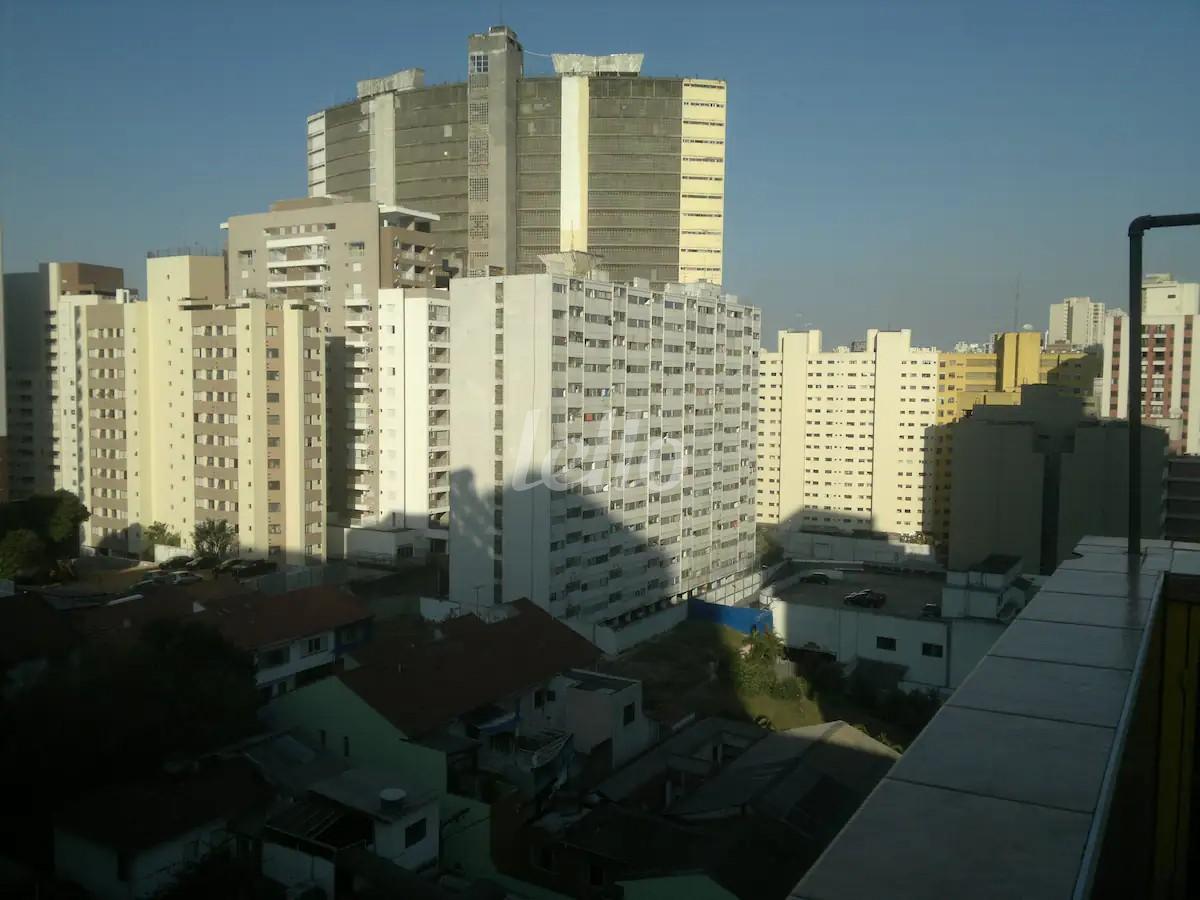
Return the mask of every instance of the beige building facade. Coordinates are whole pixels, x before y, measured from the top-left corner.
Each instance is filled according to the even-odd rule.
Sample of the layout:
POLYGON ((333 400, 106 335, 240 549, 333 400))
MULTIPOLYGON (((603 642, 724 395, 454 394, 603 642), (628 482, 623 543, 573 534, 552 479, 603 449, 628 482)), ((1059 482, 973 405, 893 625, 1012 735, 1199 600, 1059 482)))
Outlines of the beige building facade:
POLYGON ((269 212, 231 217, 227 223, 230 296, 253 302, 304 304, 321 313, 325 338, 326 432, 328 436, 326 486, 329 522, 339 530, 338 547, 346 547, 344 530, 390 528, 391 498, 385 497, 380 474, 387 469, 380 455, 383 432, 392 426, 381 423, 387 392, 395 388, 383 383, 394 367, 380 360, 380 296, 384 290, 433 288, 446 276, 434 254, 431 229, 438 216, 380 203, 328 196, 273 204, 269 212))
POLYGON ((4 274, 4 318, 5 368, 7 395, 10 497, 18 499, 53 490, 59 474, 59 437, 54 414, 55 380, 59 370, 57 313, 59 300, 65 294, 94 294, 112 297, 125 285, 122 269, 80 262, 51 262, 41 264, 36 272, 4 274))
POLYGON ((648 279, 656 290, 670 282, 722 281, 727 92, 724 81, 704 78, 655 77, 642 74, 642 53, 604 55, 551 54, 553 75, 526 74, 525 53, 513 29, 497 25, 467 39, 464 81, 426 86, 421 68, 358 82, 356 98, 307 117, 308 183, 310 196, 339 195, 430 210, 441 216, 436 230, 440 255, 454 259, 461 274, 540 273, 542 254, 575 250, 599 255, 615 280, 648 279))
POLYGON ((1084 415, 1095 415, 1095 385, 1100 373, 1101 358, 1097 352, 1043 346, 1042 335, 1031 330, 996 334, 991 352, 940 352, 938 356, 938 428, 933 445, 933 466, 935 473, 935 490, 932 517, 926 529, 941 542, 948 541, 951 533, 951 501, 955 431, 948 426, 968 415, 977 406, 1012 406, 1021 403, 1021 390, 1025 385, 1048 384, 1055 386, 1057 394, 1077 400, 1084 415))
POLYGON ((910 331, 871 331, 863 342, 830 350, 823 349, 819 330, 780 332, 777 352, 769 355, 759 374, 758 451, 758 507, 765 521, 791 531, 867 532, 915 537, 923 532, 933 498, 933 473, 927 463, 937 417, 937 350, 912 346, 910 331))
POLYGON ((1200 284, 1180 282, 1168 274, 1147 275, 1143 283, 1143 321, 1138 350, 1133 350, 1129 316, 1123 313, 1105 318, 1103 379, 1098 398, 1100 416, 1107 418, 1125 418, 1128 400, 1128 374, 1132 359, 1138 359, 1142 369, 1141 411, 1143 423, 1156 425, 1168 433, 1172 453, 1200 454, 1200 417, 1191 414, 1190 399, 1193 394, 1200 395, 1200 370, 1193 348, 1200 308, 1200 284))
POLYGON ((237 528, 240 553, 295 564, 325 559, 324 344, 320 309, 298 303, 226 299, 224 258, 217 256, 152 257, 147 263, 147 301, 127 295, 76 294, 59 297, 56 319, 61 332, 54 415, 61 437, 58 485, 78 494, 93 514, 85 525, 84 542, 103 551, 138 554, 147 548, 144 532, 153 522, 163 522, 190 545, 195 525, 209 519, 227 520, 237 528))

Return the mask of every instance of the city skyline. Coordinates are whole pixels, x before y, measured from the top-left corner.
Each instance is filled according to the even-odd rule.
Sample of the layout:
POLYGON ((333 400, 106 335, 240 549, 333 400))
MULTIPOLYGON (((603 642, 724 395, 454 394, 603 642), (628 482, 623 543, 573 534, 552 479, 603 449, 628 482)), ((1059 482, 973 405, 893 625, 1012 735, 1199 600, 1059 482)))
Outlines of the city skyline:
MULTIPOLYGON (((985 13, 933 8, 889 12, 874 3, 836 11, 770 6, 779 26, 766 35, 748 20, 717 21, 711 6, 684 20, 670 3, 600 22, 533 3, 509 4, 503 16, 529 50, 528 71, 550 72, 549 51, 644 52, 646 73, 728 78, 730 103, 725 289, 764 306, 764 333, 797 326, 797 309, 838 343, 867 327, 911 328, 917 344, 944 346, 1011 325, 1018 278, 1021 284, 1020 321, 1043 329, 1048 305, 1073 294, 1122 305, 1125 223, 1134 215, 1196 205, 1200 182, 1185 155, 1200 125, 1178 114, 1188 106, 1183 52, 1200 28, 1200 16, 1182 3, 1160 8, 1152 20, 1110 5, 1079 21, 1066 3, 985 13), (855 36, 848 56, 843 36, 855 36)), ((162 244, 216 246, 220 220, 305 193, 299 117, 346 98, 354 81, 420 65, 431 84, 462 78, 466 34, 486 30, 500 12, 482 6, 407 13, 395 37, 379 26, 390 12, 368 4, 325 24, 323 52, 310 57, 273 50, 288 45, 267 14, 246 10, 232 34, 224 24, 227 12, 75 9, 65 23, 10 5, 4 10, 5 34, 22 37, 5 48, 2 78, 11 140, 1 188, 8 271, 32 270, 40 260, 67 259, 122 266, 138 288, 145 252, 162 244), (223 52, 168 66, 155 45, 143 42, 167 16, 196 43, 219 36, 223 52), (64 63, 40 77, 37 92, 21 93, 19 73, 51 49, 64 63), (152 125, 105 145, 78 136, 143 117, 152 125), (114 50, 103 67, 83 66, 84 49, 102 45, 114 50)), ((1147 271, 1168 271, 1184 282, 1200 277, 1194 235, 1158 235, 1147 247, 1147 271)))

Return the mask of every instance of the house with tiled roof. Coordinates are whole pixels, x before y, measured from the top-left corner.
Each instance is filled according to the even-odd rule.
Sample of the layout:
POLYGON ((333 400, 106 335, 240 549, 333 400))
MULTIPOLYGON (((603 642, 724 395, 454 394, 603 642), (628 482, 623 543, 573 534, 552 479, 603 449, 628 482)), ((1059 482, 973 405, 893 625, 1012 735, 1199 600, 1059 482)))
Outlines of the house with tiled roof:
MULTIPOLYGON (((646 746, 651 735, 641 707, 641 683, 607 676, 589 671, 602 654, 596 646, 534 604, 522 599, 504 608, 507 614, 489 623, 469 614, 440 623, 431 638, 381 637, 348 658, 345 671, 272 701, 263 713, 273 727, 300 729, 321 745, 343 755, 352 765, 385 768, 401 772, 410 783, 433 791, 442 798, 445 852, 454 858, 456 834, 464 844, 488 848, 491 835, 513 830, 519 822, 517 809, 552 794, 578 772, 587 754, 624 759, 646 746)), ((464 873, 476 877, 495 876, 487 850, 464 863, 464 873)))
POLYGON ((273 595, 247 590, 233 583, 224 591, 207 582, 182 588, 165 586, 154 591, 72 613, 72 619, 84 639, 98 643, 132 642, 147 623, 167 619, 188 620, 215 627, 229 642, 252 655, 256 665, 256 683, 265 701, 335 672, 347 654, 370 640, 373 616, 366 605, 343 587, 315 586, 273 595))

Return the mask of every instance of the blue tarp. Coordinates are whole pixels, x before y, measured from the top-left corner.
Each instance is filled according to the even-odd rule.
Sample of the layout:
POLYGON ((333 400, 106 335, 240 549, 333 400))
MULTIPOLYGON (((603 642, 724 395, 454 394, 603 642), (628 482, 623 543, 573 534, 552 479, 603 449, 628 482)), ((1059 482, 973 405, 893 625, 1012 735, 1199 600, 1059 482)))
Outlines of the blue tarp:
POLYGON ((774 629, 771 610, 739 606, 730 606, 708 602, 697 598, 688 599, 688 618, 708 621, 727 626, 747 635, 755 631, 770 631, 774 629))

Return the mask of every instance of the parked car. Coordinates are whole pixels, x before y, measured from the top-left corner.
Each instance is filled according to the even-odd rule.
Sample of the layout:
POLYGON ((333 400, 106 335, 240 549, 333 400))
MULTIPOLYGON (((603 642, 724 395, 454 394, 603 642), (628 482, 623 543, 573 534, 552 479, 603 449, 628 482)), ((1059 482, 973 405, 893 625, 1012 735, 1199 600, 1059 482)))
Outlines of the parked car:
POLYGON ((181 555, 170 558, 159 565, 160 570, 165 571, 173 571, 186 568, 193 560, 193 557, 189 555, 181 555))
POLYGON ((175 572, 166 583, 173 585, 183 585, 196 583, 202 580, 201 576, 193 572, 175 572))
POLYGON ((214 566, 214 571, 219 573, 230 572, 235 568, 244 564, 246 561, 238 557, 234 557, 223 560, 214 566))
POLYGON ((278 568, 277 563, 267 560, 253 560, 244 562, 230 570, 232 574, 238 578, 246 578, 259 576, 273 572, 278 568))
POLYGON ((878 608, 883 606, 886 601, 886 594, 878 591, 868 590, 859 590, 846 595, 843 602, 847 605, 852 605, 867 608, 878 608))
POLYGON ((804 583, 822 585, 828 585, 830 581, 829 575, 822 573, 809 573, 800 577, 799 582, 804 583))
POLYGON ((188 563, 186 568, 190 571, 200 571, 214 569, 220 565, 218 558, 211 556, 202 556, 194 559, 188 563))
POLYGON ((143 579, 135 583, 130 589, 131 592, 141 592, 150 589, 156 588, 166 583, 164 578, 154 578, 153 577, 143 579))

